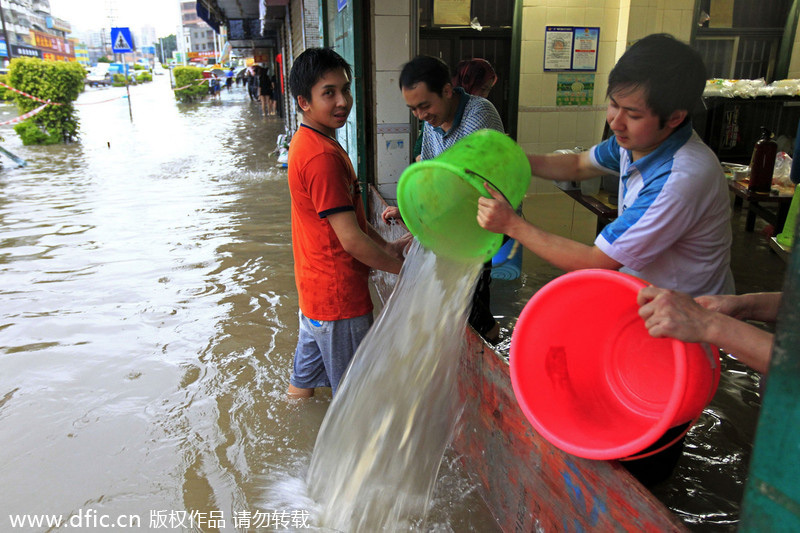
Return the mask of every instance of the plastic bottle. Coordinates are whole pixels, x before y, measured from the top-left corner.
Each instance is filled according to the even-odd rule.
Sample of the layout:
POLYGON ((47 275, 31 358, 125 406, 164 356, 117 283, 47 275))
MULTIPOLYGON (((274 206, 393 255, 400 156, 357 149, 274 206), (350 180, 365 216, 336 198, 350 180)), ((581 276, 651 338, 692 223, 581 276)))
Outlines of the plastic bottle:
POLYGON ((771 139, 772 133, 763 126, 761 128, 761 136, 755 144, 750 165, 750 173, 749 190, 757 192, 770 192, 777 150, 777 143, 771 139))

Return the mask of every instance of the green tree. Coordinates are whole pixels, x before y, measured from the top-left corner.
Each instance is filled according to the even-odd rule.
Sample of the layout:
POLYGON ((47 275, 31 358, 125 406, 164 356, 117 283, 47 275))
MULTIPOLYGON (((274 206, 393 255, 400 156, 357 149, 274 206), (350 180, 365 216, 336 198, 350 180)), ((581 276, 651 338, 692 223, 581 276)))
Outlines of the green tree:
MULTIPOLYGON (((36 58, 13 58, 10 64, 8 78, 11 86, 23 92, 52 103, 36 115, 15 126, 15 130, 20 136, 24 144, 53 144, 75 140, 78 135, 79 120, 73 104, 83 89, 86 72, 79 63, 46 61, 36 58)), ((39 107, 42 103, 18 93, 14 93, 14 100, 21 115, 39 107)))
POLYGON ((97 63, 113 63, 113 60, 105 56, 101 56, 103 57, 98 58, 97 63))
POLYGON ((113 76, 112 86, 117 87, 125 87, 131 80, 127 80, 125 75, 116 72, 113 76))
POLYGON ((168 63, 173 54, 177 49, 177 37, 173 34, 167 35, 169 36, 159 38, 156 47, 156 51, 157 55, 160 59, 163 58, 163 63, 168 63), (163 46, 163 55, 161 49, 163 46))
MULTIPOLYGON (((9 100, 13 100, 14 96, 14 92, 0 85, 0 100, 8 101, 9 100)), ((6 74, 0 74, 0 82, 4 83, 8 85, 9 84, 8 75, 6 74)))
POLYGON ((199 83, 203 78, 203 69, 197 67, 187 66, 174 67, 173 71, 176 87, 180 90, 175 90, 175 97, 181 102, 190 102, 197 98, 208 94, 208 83, 199 83))

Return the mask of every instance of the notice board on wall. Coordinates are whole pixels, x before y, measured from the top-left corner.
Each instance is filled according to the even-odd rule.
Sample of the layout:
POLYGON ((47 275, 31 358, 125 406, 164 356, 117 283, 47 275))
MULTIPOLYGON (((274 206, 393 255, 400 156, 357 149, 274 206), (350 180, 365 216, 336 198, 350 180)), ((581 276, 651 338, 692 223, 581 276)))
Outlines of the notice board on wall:
POLYGON ((600 27, 547 26, 545 34, 544 59, 544 71, 596 71, 600 27))

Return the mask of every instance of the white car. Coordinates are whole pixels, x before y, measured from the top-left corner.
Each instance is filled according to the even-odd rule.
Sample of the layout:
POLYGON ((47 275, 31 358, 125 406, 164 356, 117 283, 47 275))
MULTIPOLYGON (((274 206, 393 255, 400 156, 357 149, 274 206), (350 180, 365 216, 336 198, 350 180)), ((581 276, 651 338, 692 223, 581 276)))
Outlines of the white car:
POLYGON ((90 70, 84 82, 90 87, 103 86, 110 86, 113 82, 113 78, 109 70, 109 63, 99 63, 90 70))

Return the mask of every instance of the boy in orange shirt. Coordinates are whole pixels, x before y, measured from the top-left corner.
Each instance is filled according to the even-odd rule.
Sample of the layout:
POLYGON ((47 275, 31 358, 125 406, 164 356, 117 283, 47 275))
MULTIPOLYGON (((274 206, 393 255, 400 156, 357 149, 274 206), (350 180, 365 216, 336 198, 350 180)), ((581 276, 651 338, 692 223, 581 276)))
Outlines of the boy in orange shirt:
POLYGON ((373 308, 368 286, 368 275, 370 267, 399 274, 403 258, 402 251, 411 236, 387 244, 366 220, 358 180, 348 155, 335 139, 335 131, 345 125, 353 103, 351 91, 351 66, 339 55, 331 49, 311 48, 303 52, 295 61, 289 76, 290 89, 303 115, 300 127, 291 140, 288 157, 288 178, 291 196, 292 235, 296 282, 299 295, 300 327, 292 374, 287 394, 289 398, 313 397, 315 387, 331 387, 334 394, 352 357, 371 324, 373 308))

